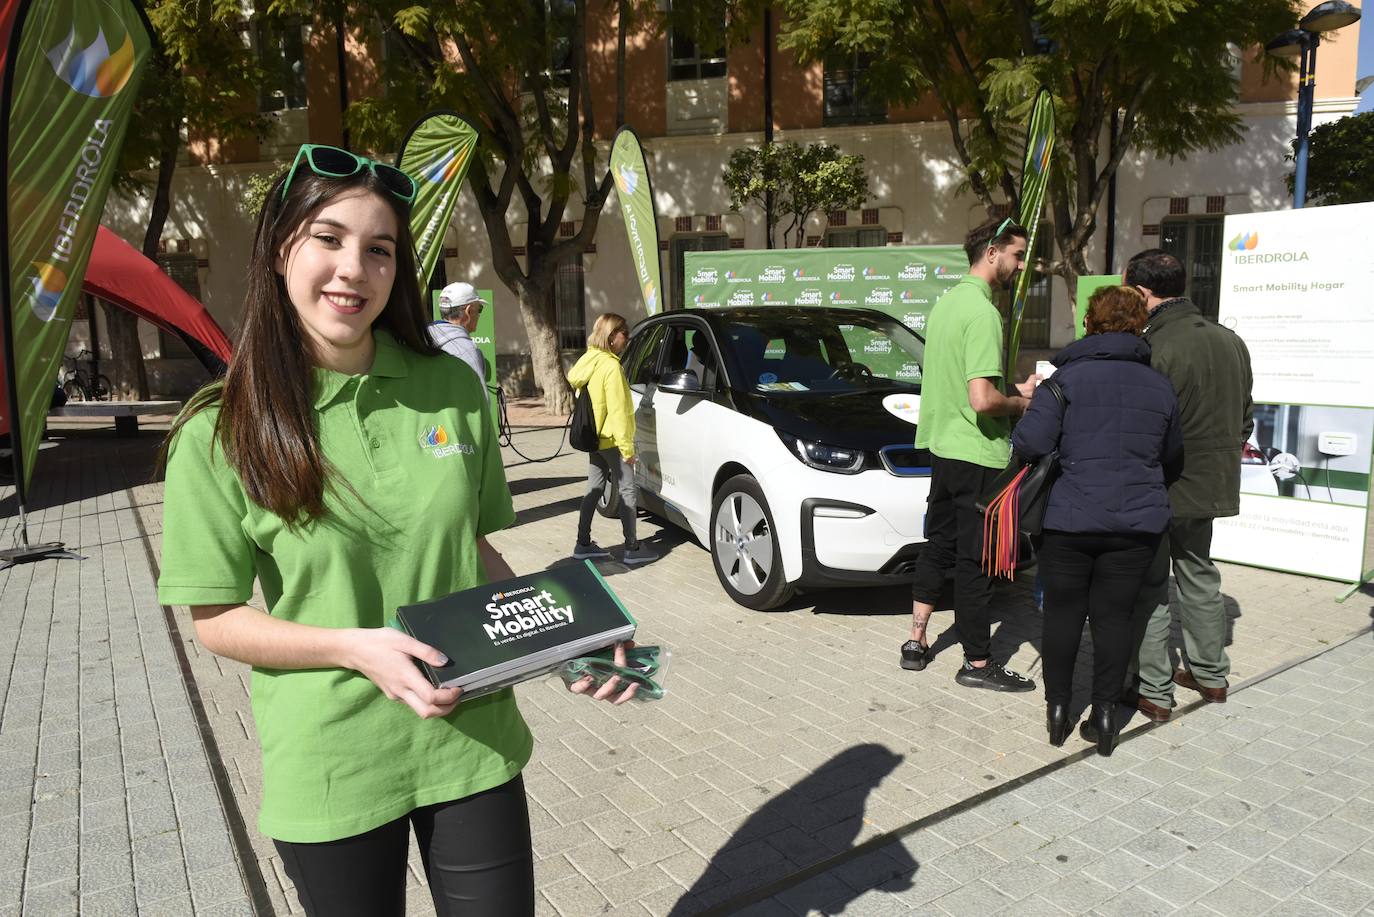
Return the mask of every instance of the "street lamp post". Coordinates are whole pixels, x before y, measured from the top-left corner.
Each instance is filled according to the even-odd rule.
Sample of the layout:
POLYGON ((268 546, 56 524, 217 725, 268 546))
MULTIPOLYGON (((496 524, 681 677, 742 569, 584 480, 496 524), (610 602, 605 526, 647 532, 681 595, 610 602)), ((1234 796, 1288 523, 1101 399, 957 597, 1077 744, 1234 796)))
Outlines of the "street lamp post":
POLYGON ((1328 0, 1314 6, 1299 22, 1299 28, 1286 31, 1265 45, 1266 52, 1276 57, 1299 57, 1299 79, 1297 103, 1297 140, 1294 182, 1294 209, 1305 206, 1309 141, 1315 97, 1315 80, 1317 52, 1321 33, 1340 29, 1361 19, 1360 9, 1343 0, 1328 0))

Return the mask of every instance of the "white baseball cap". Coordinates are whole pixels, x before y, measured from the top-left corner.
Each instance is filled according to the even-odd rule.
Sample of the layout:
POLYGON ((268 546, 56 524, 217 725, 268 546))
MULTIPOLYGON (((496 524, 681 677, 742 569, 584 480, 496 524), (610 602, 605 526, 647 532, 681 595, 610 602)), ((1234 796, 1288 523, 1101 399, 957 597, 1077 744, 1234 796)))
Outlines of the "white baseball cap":
POLYGON ((473 302, 482 302, 484 306, 488 304, 479 297, 472 284, 465 282, 454 282, 444 287, 441 292, 439 305, 442 310, 459 308, 473 302))

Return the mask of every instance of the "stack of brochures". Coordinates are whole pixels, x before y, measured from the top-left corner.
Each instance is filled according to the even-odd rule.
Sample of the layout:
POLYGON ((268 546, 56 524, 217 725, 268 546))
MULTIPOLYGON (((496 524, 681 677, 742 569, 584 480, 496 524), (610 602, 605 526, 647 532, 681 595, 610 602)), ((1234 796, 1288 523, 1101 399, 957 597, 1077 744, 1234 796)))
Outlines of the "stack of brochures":
POLYGON ((551 671, 568 661, 632 638, 637 624, 589 560, 458 592, 426 602, 398 608, 397 623, 407 634, 444 652, 450 664, 439 668, 419 660, 419 665, 434 686, 464 688, 463 699, 470 699, 551 671))

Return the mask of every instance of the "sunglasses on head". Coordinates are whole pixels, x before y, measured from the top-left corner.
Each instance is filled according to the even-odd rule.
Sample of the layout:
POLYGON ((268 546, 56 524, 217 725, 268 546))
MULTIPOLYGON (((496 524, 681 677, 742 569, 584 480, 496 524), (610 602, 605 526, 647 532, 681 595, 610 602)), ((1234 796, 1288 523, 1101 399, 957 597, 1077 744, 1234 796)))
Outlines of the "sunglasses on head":
POLYGON ((324 177, 345 178, 353 175, 364 169, 369 169, 386 190, 407 204, 413 204, 417 190, 416 182, 403 171, 393 166, 360 156, 343 149, 327 145, 303 144, 300 149, 282 187, 282 201, 286 196, 297 170, 303 161, 311 172, 324 177))

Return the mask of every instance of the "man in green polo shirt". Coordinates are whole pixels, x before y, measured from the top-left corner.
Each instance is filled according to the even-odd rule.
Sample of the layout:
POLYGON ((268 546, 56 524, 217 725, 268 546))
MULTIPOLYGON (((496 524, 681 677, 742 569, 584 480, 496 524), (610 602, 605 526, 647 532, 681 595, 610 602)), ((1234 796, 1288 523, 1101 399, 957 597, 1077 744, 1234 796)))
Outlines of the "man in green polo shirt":
POLYGON ((940 298, 928 318, 920 411, 915 445, 932 452, 932 476, 925 523, 927 540, 918 559, 913 579, 913 623, 910 640, 902 646, 901 666, 919 672, 929 660, 925 628, 951 566, 955 573, 955 624, 966 657, 955 679, 960 685, 1003 691, 1031 691, 1036 684, 991 659, 989 606, 992 584, 982 566, 982 518, 974 505, 1010 457, 1010 418, 1024 413, 1034 389, 1036 376, 1017 386, 1015 395, 1004 392, 1002 317, 992 301, 993 289, 1006 289, 1024 265, 1028 233, 1010 220, 990 221, 969 233, 964 246, 971 265, 968 274, 940 298))

